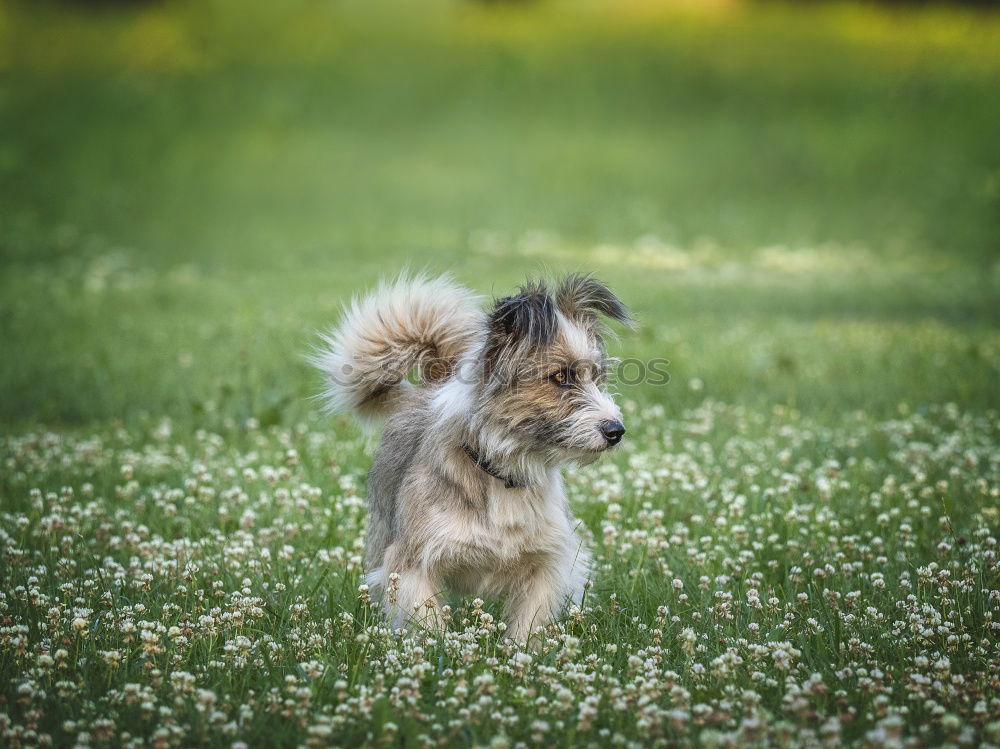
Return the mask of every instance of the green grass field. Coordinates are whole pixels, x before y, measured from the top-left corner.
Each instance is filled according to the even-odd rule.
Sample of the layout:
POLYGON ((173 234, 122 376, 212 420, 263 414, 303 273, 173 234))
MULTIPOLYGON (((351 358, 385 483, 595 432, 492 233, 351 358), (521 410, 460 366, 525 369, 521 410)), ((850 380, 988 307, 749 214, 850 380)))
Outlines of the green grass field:
POLYGON ((1000 487, 1000 16, 950 9, 889 10, 848 5, 616 2, 502 4, 206 1, 126 4, 0 3, 0 439, 0 743, 7 745, 611 745, 1000 744, 1000 579, 996 562, 1000 487), (614 345, 620 357, 669 359, 671 383, 621 386, 630 434, 616 459, 568 474, 571 498, 599 563, 587 602, 551 628, 541 650, 524 652, 501 637, 496 603, 455 599, 447 637, 393 635, 360 590, 365 477, 372 447, 346 419, 322 417, 312 396, 320 384, 303 357, 348 297, 405 268, 448 272, 486 295, 503 295, 527 275, 592 270, 632 306, 641 325, 614 345))

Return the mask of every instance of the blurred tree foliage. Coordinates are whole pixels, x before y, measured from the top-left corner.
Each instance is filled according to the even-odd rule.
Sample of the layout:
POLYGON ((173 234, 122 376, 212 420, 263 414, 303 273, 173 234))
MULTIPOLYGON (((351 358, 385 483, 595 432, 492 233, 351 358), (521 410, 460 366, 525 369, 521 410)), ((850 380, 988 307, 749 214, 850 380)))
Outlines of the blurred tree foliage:
MULTIPOLYGON (((920 6, 950 5, 979 7, 986 8, 1000 8, 1000 0, 868 0, 868 2, 862 2, 861 5, 884 6, 907 6, 911 7, 920 6)), ((837 0, 797 0, 797 4, 804 5, 816 5, 831 2, 837 2, 837 0)), ((787 4, 790 0, 778 0, 783 4, 787 4)), ((770 0, 757 0, 766 4, 770 0)))
POLYGON ((122 7, 160 5, 170 1, 168 0, 54 0, 58 3, 77 7, 112 8, 122 7))

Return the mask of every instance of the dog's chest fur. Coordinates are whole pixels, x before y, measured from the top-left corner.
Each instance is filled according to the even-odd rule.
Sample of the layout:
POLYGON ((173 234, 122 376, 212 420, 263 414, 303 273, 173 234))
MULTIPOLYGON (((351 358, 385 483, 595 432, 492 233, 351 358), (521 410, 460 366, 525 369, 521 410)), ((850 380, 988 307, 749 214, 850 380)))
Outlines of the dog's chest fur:
POLYGON ((556 476, 546 486, 523 489, 509 489, 492 480, 487 495, 485 516, 479 514, 476 530, 487 537, 486 546, 491 547, 500 559, 515 558, 524 554, 543 553, 551 549, 553 544, 563 540, 569 530, 561 482, 556 476))
POLYGON ((478 591, 497 587, 497 578, 516 575, 546 559, 559 555, 569 542, 572 532, 560 479, 556 476, 545 486, 523 489, 508 489, 497 481, 490 481, 483 508, 440 507, 434 514, 435 537, 433 545, 441 555, 449 584, 459 590, 478 591))

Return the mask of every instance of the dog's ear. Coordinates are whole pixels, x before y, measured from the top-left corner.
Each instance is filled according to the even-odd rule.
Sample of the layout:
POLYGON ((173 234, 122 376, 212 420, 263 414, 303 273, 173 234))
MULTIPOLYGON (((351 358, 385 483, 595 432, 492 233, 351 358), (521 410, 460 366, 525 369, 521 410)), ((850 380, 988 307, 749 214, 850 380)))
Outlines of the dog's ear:
POLYGON ((518 294, 497 300, 489 318, 491 332, 516 342, 522 342, 535 347, 548 345, 553 341, 557 328, 556 308, 552 298, 543 284, 530 282, 519 290, 518 294))
POLYGON ((497 300, 489 316, 487 340, 484 353, 487 374, 503 369, 504 362, 512 365, 522 347, 539 348, 551 344, 556 335, 558 324, 555 302, 543 283, 529 282, 521 287, 518 294, 497 300))
POLYGON ((589 326, 597 325, 600 316, 619 322, 629 327, 633 327, 633 320, 627 308, 605 284, 587 274, 570 274, 560 283, 556 292, 556 302, 558 307, 566 316, 583 322, 589 326))

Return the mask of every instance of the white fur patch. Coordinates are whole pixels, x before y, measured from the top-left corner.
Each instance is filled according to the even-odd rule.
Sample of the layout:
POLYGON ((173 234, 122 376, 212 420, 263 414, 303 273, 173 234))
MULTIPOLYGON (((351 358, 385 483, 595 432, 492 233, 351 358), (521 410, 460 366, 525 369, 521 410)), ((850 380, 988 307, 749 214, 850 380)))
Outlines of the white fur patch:
POLYGON ((431 409, 439 423, 454 419, 468 413, 471 409, 473 397, 473 389, 471 384, 465 381, 464 377, 460 374, 452 377, 434 392, 431 401, 431 409))
POLYGON ((562 338, 565 345, 570 352, 573 359, 578 361, 589 360, 595 360, 599 355, 587 330, 574 321, 557 311, 557 317, 559 324, 559 334, 562 338))

